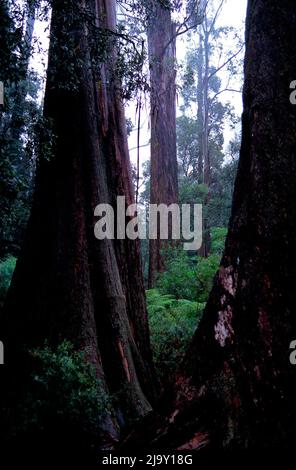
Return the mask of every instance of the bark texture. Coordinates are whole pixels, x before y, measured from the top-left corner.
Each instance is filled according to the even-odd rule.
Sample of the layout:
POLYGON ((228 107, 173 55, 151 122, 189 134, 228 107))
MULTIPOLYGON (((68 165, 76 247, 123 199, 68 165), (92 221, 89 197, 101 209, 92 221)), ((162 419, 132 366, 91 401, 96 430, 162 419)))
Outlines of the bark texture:
POLYGON ((174 390, 163 401, 164 411, 144 425, 146 438, 138 431, 137 438, 154 447, 167 447, 183 449, 199 449, 205 446, 233 448, 293 448, 296 429, 295 395, 296 391, 296 369, 289 361, 289 347, 296 334, 296 292, 291 283, 296 276, 295 254, 296 240, 296 153, 296 107, 289 102, 290 84, 295 78, 296 49, 295 45, 296 17, 295 3, 291 0, 285 0, 280 3, 274 0, 249 0, 247 16, 243 128, 241 154, 233 201, 233 208, 224 255, 203 318, 193 339, 185 361, 177 376, 174 390))
POLYGON ((18 261, 4 311, 1 316, 1 339, 5 345, 5 388, 11 404, 20 398, 30 371, 30 364, 23 366, 26 355, 23 349, 42 345, 45 339, 54 344, 66 338, 73 342, 77 349, 86 349, 107 392, 120 393, 121 398, 116 412, 117 422, 109 418, 101 424, 106 445, 111 447, 118 436, 118 423, 124 426, 128 416, 139 417, 151 410, 150 402, 154 400, 156 387, 153 371, 138 242, 96 240, 94 234, 94 208, 100 203, 114 204, 117 195, 125 195, 129 205, 133 200, 125 121, 118 85, 112 74, 116 58, 112 30, 116 27, 115 0, 82 1, 78 2, 55 0, 53 6, 49 63, 44 113, 50 136, 50 154, 41 156, 38 166, 34 202, 23 251, 18 261), (99 32, 99 44, 93 39, 99 32), (108 67, 104 58, 108 57, 108 67))
POLYGON ((203 72, 204 66, 204 52, 202 39, 202 35, 200 33, 199 36, 198 59, 197 70, 197 92, 196 96, 197 108, 198 137, 198 150, 197 175, 198 183, 201 184, 204 182, 204 163, 203 146, 202 144, 203 140, 204 118, 204 96, 203 92, 204 76, 203 72))
MULTIPOLYGON (((148 39, 150 70, 151 92, 151 175, 150 198, 151 204, 167 204, 178 203, 178 170, 176 148, 176 75, 175 66, 176 54, 175 27, 171 18, 171 11, 156 0, 148 1, 148 39)), ((159 237, 155 240, 150 240, 149 249, 149 288, 155 285, 157 273, 164 270, 165 261, 161 251, 166 245, 159 237)))

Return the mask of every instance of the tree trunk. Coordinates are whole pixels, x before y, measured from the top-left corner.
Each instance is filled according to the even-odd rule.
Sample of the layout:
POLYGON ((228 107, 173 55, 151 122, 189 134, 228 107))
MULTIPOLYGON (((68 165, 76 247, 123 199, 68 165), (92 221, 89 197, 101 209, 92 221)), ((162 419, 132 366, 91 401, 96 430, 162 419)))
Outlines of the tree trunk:
MULTIPOLYGON (((290 282, 296 278, 295 252, 296 242, 296 162, 295 155, 296 109, 289 101, 289 85, 295 78, 296 47, 295 42, 296 16, 295 5, 292 0, 284 0, 280 3, 274 0, 249 0, 247 16, 243 128, 242 144, 231 217, 224 255, 204 315, 176 380, 176 385, 169 405, 165 405, 165 423, 160 417, 146 425, 145 432, 151 446, 190 449, 199 449, 203 445, 233 448, 294 448, 296 425, 295 397, 296 391, 296 369, 289 362, 289 347, 296 334, 296 292, 290 282), (162 436, 153 440, 153 434, 162 436)), ((162 403, 169 403, 167 395, 162 403)))
POLYGON ((210 106, 209 87, 209 73, 210 59, 208 23, 207 16, 204 20, 203 33, 198 34, 200 43, 199 47, 198 68, 198 91, 197 95, 198 113, 198 124, 201 125, 198 136, 199 144, 199 149, 198 168, 203 170, 202 179, 199 177, 199 183, 204 183, 207 187, 207 193, 204 199, 203 222, 203 242, 198 254, 203 257, 208 257, 211 243, 210 230, 208 222, 208 205, 210 200, 211 168, 209 144, 210 133, 209 130, 210 106))
MULTIPOLYGON (((53 4, 50 52, 44 111, 45 123, 51 141, 45 142, 44 149, 51 148, 51 153, 41 156, 38 165, 34 202, 24 247, 16 268, 4 311, 1 317, 1 339, 5 344, 6 381, 5 391, 9 394, 11 403, 20 398, 31 367, 22 367, 26 356, 23 349, 42 345, 46 339, 54 344, 66 338, 73 342, 77 349, 86 349, 104 387, 112 393, 120 393, 121 399, 116 411, 120 424, 126 425, 127 416, 140 417, 150 411, 156 388, 152 363, 138 242, 105 240, 97 241, 94 235, 94 208, 101 203, 114 204, 117 195, 125 195, 129 205, 133 200, 125 120, 117 82, 110 79, 116 57, 111 30, 115 28, 115 0, 98 0, 94 2, 63 2, 55 0, 53 4), (99 45, 94 43, 94 22, 99 28, 99 45), (86 6, 92 19, 82 21, 86 6), (93 57, 90 52, 99 48, 98 57, 93 57), (108 66, 103 63, 104 53, 108 54, 108 66), (97 66, 91 66, 93 58, 97 66)), ((102 425, 109 447, 118 438, 117 425, 109 417, 102 425)))
MULTIPOLYGON (((207 193, 205 197, 204 206, 203 237, 202 256, 207 258, 210 250, 211 243, 210 228, 208 218, 208 208, 211 196, 211 162, 209 144, 210 133, 209 128, 210 111, 209 104, 210 99, 209 94, 209 68, 210 52, 209 50, 210 46, 208 29, 204 33, 204 53, 205 71, 203 87, 204 111, 203 139, 202 143, 204 166, 204 182, 207 187, 207 193)), ((207 27, 207 17, 206 19, 206 29, 207 27)))
MULTIPOLYGON (((148 38, 151 90, 151 193, 150 200, 151 204, 167 204, 178 203, 178 170, 176 148, 176 86, 175 82, 176 76, 175 66, 176 52, 175 27, 172 22, 170 10, 160 4, 157 0, 149 1, 148 38)), ((158 237, 156 240, 150 240, 149 251, 149 287, 152 288, 155 284, 157 273, 164 270, 165 261, 161 251, 168 245, 158 237)), ((169 226, 169 239, 171 230, 169 226)))
POLYGON ((204 182, 204 170, 203 147, 202 143, 203 139, 204 117, 204 103, 203 99, 204 93, 203 94, 204 85, 204 62, 203 39, 202 34, 199 34, 198 60, 197 69, 197 112, 198 134, 198 162, 197 175, 198 183, 201 184, 204 182))

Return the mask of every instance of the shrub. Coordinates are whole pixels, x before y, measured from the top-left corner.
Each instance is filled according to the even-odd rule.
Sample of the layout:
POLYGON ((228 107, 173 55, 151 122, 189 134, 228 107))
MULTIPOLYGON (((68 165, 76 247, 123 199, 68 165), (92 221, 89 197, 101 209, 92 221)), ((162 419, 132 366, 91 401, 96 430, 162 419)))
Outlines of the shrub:
POLYGON ((196 328, 203 311, 204 305, 184 299, 177 299, 170 295, 162 295, 157 289, 147 290, 147 300, 149 321, 151 336, 151 342, 154 360, 160 378, 164 380, 169 379, 180 363, 196 328))
POLYGON ((197 272, 197 279, 196 277, 197 285, 197 298, 199 302, 205 302, 208 300, 209 294, 212 288, 214 277, 218 269, 220 261, 220 256, 216 254, 211 254, 206 258, 198 257, 197 272))
POLYGON ((30 385, 23 408, 21 422, 18 428, 18 432, 31 433, 39 433, 43 431, 51 436, 64 432, 85 438, 91 447, 95 445, 100 418, 111 412, 107 396, 95 374, 93 366, 85 361, 85 352, 76 352, 70 342, 64 341, 54 349, 47 344, 43 347, 30 351, 35 365, 30 385))
POLYGON ((185 299, 193 301, 197 301, 197 256, 190 257, 184 250, 171 250, 166 257, 167 259, 165 272, 160 274, 157 283, 157 287, 163 295, 168 294, 173 296, 177 299, 185 299))
POLYGON ((224 227, 216 227, 211 229, 211 252, 218 255, 222 256, 224 250, 225 242, 228 230, 224 227))
POLYGON ((218 269, 225 241, 227 230, 222 228, 215 228, 212 233, 213 253, 207 258, 191 255, 180 249, 171 249, 166 252, 166 271, 158 276, 157 288, 147 291, 147 300, 151 337, 151 341, 155 363, 159 374, 164 380, 170 377, 182 359, 200 319, 211 290, 214 277, 218 269))
POLYGON ((16 258, 15 258, 11 256, 0 262, 0 304, 4 301, 7 291, 10 285, 11 279, 15 268, 16 262, 16 258))
POLYGON ((207 259, 197 256, 191 256, 182 250, 175 250, 166 264, 167 270, 158 276, 157 287, 162 295, 170 295, 178 299, 184 299, 196 302, 203 303, 207 301, 213 282, 215 274, 219 266, 220 259, 220 255, 215 253, 210 255, 207 259))

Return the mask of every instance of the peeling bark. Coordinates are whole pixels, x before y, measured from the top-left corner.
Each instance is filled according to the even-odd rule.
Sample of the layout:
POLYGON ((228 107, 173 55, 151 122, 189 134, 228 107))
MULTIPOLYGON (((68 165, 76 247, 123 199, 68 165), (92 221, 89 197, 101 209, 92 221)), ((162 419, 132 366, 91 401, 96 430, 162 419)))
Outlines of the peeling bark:
MULTIPOLYGON (((44 114, 52 126, 53 152, 48 158, 41 158, 38 165, 33 208, 22 253, 18 261, 1 320, 1 339, 4 343, 6 356, 5 383, 2 393, 6 393, 6 405, 14 406, 21 398, 30 374, 30 364, 23 365, 26 360, 24 349, 43 345, 45 338, 53 345, 66 338, 73 342, 77 349, 87 349, 89 356, 107 393, 120 393, 119 409, 115 411, 126 426, 127 416, 140 417, 149 412, 156 393, 156 388, 151 356, 144 287, 141 270, 139 244, 131 241, 96 240, 94 234, 94 208, 100 203, 116 204, 116 196, 125 195, 129 205, 133 200, 125 120, 117 82, 111 79, 117 51, 109 44, 108 65, 102 63, 94 70, 91 64, 92 27, 76 13, 88 6, 99 28, 115 29, 115 0, 68 2, 54 0, 53 5, 50 51, 44 114), (70 48, 66 57, 73 55, 73 63, 63 64, 62 50, 65 45, 70 48), (75 71, 74 86, 68 81, 74 78, 69 74, 70 64, 75 71)), ((119 434, 117 422, 108 418, 101 426, 104 437, 104 445, 112 447, 119 434)))
MULTIPOLYGON (((176 147, 176 74, 175 67, 176 53, 175 26, 172 22, 170 10, 162 5, 156 0, 148 2, 149 9, 148 30, 148 39, 151 91, 151 169, 150 200, 151 204, 164 204, 168 205, 178 203, 178 171, 176 147)), ((156 240, 150 240, 149 247, 149 287, 152 288, 155 284, 157 273, 163 271, 165 266, 165 260, 161 251, 168 245, 158 237, 156 240)), ((169 240, 171 236, 171 227, 169 227, 169 240)))
MULTIPOLYGON (((140 442, 151 448, 181 448, 194 442, 198 432, 208 436, 208 446, 213 448, 252 449, 294 448, 296 425, 295 397, 296 393, 296 368, 289 363, 289 346, 296 333, 296 292, 290 282, 296 278, 295 252, 296 248, 296 160, 295 156, 296 108, 289 102, 289 85, 295 77, 296 48, 295 44, 296 18, 295 3, 291 0, 284 0, 280 3, 274 0, 249 0, 247 18, 243 126, 242 144, 231 217, 224 255, 205 312, 178 374, 174 388, 167 392, 159 406, 159 414, 134 432, 126 442, 127 446, 140 442)), ((200 449, 198 439, 194 448, 200 449)))

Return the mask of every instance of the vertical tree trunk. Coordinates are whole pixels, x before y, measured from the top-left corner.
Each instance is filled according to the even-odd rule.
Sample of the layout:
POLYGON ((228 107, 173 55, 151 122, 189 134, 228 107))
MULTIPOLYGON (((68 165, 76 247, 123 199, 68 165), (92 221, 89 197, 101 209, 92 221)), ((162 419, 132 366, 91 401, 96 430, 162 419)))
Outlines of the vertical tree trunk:
MULTIPOLYGON (((117 195, 126 195, 127 204, 133 202, 125 121, 117 82, 110 79, 116 57, 111 30, 115 28, 115 0, 98 0, 94 2, 69 2, 65 5, 61 0, 55 0, 53 4, 50 51, 44 113, 47 130, 51 135, 44 148, 52 147, 48 155, 42 155, 38 163, 36 186, 33 207, 23 251, 18 261, 4 311, 1 317, 1 340, 5 343, 6 390, 11 396, 12 403, 18 398, 28 380, 29 370, 22 367, 25 357, 23 349, 42 345, 45 339, 55 344, 66 338, 71 340, 78 349, 86 348, 104 387, 112 393, 121 393, 117 413, 121 425, 129 415, 136 417, 145 415, 151 408, 149 401, 155 398, 155 382, 152 364, 138 242, 105 240, 99 241, 94 238, 94 208, 100 203, 114 203, 117 195), (99 44, 94 42, 94 22, 99 28, 99 44), (83 20, 86 7, 92 21, 83 20), (108 53, 108 67, 101 59, 108 53), (95 57, 90 53, 101 48, 95 57), (100 67, 93 67, 93 58, 100 67)), ((110 446, 118 434, 116 425, 109 418, 101 425, 109 437, 110 446)))
POLYGON ((211 244, 210 229, 208 222, 207 208, 210 200, 211 168, 209 144, 209 121, 210 115, 209 98, 209 68, 210 64, 209 37, 207 19, 205 15, 203 30, 199 35, 199 40, 200 42, 198 56, 198 69, 197 73, 198 87, 197 97, 198 113, 197 117, 198 121, 199 133, 198 138, 199 146, 198 171, 199 175, 202 168, 202 177, 199 177, 199 183, 204 183, 207 187, 208 192, 207 193, 204 200, 203 221, 203 242, 198 254, 203 257, 207 257, 209 253, 211 244))
POLYGON ((203 89, 204 111, 204 116, 203 137, 202 144, 204 164, 204 182, 208 187, 210 184, 210 178, 211 168, 210 164, 209 143, 209 38, 208 33, 209 32, 205 31, 204 36, 204 61, 205 65, 204 70, 203 89))
POLYGON ((296 161, 295 157, 296 107, 289 102, 290 84, 295 78, 296 47, 295 42, 296 16, 295 3, 291 0, 283 0, 280 4, 275 0, 249 0, 247 16, 243 128, 241 153, 234 195, 232 215, 224 255, 203 318, 195 335, 185 361, 178 374, 172 400, 166 408, 166 420, 161 435, 159 422, 150 428, 151 441, 158 430, 161 437, 152 445, 186 449, 198 448, 210 441, 213 447, 273 449, 294 448, 296 427, 295 395, 296 391, 296 369, 289 361, 289 345, 296 335, 296 291, 290 282, 296 278, 295 252, 296 248, 296 161))
POLYGON ((210 228, 208 220, 208 206, 210 201, 211 181, 211 162, 209 144, 210 133, 209 128, 209 122, 210 114, 209 103, 210 99, 209 94, 209 63, 210 59, 209 52, 210 45, 209 40, 209 35, 207 25, 207 17, 206 20, 206 28, 204 32, 204 62, 205 66, 204 71, 203 90, 204 110, 204 115, 203 138, 202 143, 204 166, 204 182, 207 187, 207 192, 204 203, 203 239, 202 252, 202 256, 207 257, 209 253, 211 244, 210 228))
MULTIPOLYGON (((178 202, 178 170, 176 148, 176 104, 175 63, 176 55, 175 28, 172 22, 170 10, 162 5, 157 0, 149 1, 148 37, 151 89, 151 193, 150 200, 151 204, 170 204, 178 202)), ((161 251, 166 245, 158 236, 158 240, 150 240, 149 283, 150 288, 155 285, 156 275, 164 269, 164 261, 161 251)))
MULTIPOLYGON (((128 147, 127 132, 123 106, 121 101, 120 84, 114 75, 116 56, 116 49, 109 57, 109 66, 102 64, 101 73, 98 92, 101 119, 100 126, 100 135, 110 161, 108 165, 108 188, 111 195, 111 201, 116 208, 116 196, 125 196, 127 206, 135 203, 134 193, 131 175, 131 170, 128 147)), ((151 354, 144 284, 142 270, 139 240, 117 240, 115 242, 115 250, 125 302, 126 309, 133 338, 131 345, 143 388, 152 403, 157 393, 151 354)), ((101 26, 105 27, 109 30, 116 30, 116 1, 97 0, 97 8, 101 26)))
POLYGON ((197 112, 198 134, 198 162, 197 175, 198 183, 201 184, 204 182, 204 167, 203 148, 202 143, 203 139, 204 117, 204 103, 203 99, 204 79, 204 62, 203 39, 202 34, 199 34, 199 39, 197 73, 197 112))

